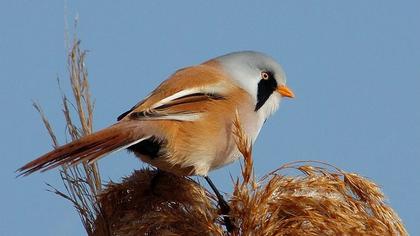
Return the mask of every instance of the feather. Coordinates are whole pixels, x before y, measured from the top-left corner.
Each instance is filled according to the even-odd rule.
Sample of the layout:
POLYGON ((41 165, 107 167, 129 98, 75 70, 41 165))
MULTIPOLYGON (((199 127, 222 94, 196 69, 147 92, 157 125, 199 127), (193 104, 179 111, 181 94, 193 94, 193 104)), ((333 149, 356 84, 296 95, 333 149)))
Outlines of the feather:
POLYGON ((102 130, 83 137, 79 139, 59 147, 51 152, 47 153, 23 166, 16 171, 25 176, 38 171, 45 171, 64 164, 73 165, 85 161, 91 162, 113 152, 126 148, 139 142, 147 138, 135 122, 120 122, 102 130))
MULTIPOLYGON (((221 98, 226 96, 232 88, 232 84, 227 81, 224 74, 214 66, 204 65, 200 65, 196 66, 188 67, 178 71, 160 85, 145 99, 138 103, 129 110, 125 112, 118 117, 118 121, 130 117, 130 114, 140 112, 145 114, 155 112, 161 108, 172 106, 187 102, 192 103, 202 100, 203 98, 207 100, 221 98)), ((160 119, 163 119, 160 114, 160 119)))

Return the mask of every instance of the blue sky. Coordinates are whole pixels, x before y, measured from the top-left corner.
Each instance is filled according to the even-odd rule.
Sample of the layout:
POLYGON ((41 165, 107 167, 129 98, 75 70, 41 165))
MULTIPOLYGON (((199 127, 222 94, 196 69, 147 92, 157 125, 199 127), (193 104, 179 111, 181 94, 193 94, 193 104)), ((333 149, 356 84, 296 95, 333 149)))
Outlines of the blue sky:
MULTIPOLYGON (((308 159, 325 161, 348 171, 358 173, 378 183, 386 194, 392 207, 399 213, 412 235, 420 235, 418 222, 420 186, 420 63, 420 1, 357 0, 353 1, 316 0, 310 1, 297 0, 279 1, 264 1, 137 1, 69 1, 66 12, 70 21, 78 14, 80 20, 78 31, 84 48, 89 50, 87 63, 93 95, 96 100, 94 127, 98 129, 113 123, 118 115, 144 97, 174 70, 232 51, 248 49, 266 52, 281 62, 288 76, 288 84, 295 92, 298 98, 283 102, 279 111, 266 123, 254 148, 256 174, 260 176, 285 162, 308 159)), ((76 213, 68 202, 46 191, 46 183, 62 186, 57 171, 15 179, 14 170, 26 162, 51 149, 50 140, 31 104, 31 100, 39 101, 50 119, 61 141, 65 141, 56 77, 62 78, 64 90, 69 91, 66 76, 64 33, 65 6, 63 1, 0 1, 0 103, 2 107, 0 144, 2 190, 0 196, 0 235, 83 235, 84 231, 76 213)), ((122 152, 100 161, 105 180, 110 179, 116 181, 143 165, 132 156, 122 152)), ((235 164, 210 174, 218 186, 228 193, 231 188, 230 176, 239 174, 239 166, 235 164)))

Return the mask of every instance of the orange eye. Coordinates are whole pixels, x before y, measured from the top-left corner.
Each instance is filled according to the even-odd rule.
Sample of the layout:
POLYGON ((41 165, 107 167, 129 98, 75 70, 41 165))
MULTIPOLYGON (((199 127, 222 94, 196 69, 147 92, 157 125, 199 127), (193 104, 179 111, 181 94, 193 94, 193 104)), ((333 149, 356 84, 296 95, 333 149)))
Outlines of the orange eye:
POLYGON ((267 80, 271 77, 270 76, 268 72, 262 72, 261 74, 261 78, 265 80, 267 80))

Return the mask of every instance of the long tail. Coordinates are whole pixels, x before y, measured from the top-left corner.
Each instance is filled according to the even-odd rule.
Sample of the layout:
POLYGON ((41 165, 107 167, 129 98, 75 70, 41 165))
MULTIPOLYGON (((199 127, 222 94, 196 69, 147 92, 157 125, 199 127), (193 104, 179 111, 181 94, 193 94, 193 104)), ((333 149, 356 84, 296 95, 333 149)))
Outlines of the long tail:
POLYGON ((22 175, 26 176, 40 170, 42 172, 64 164, 73 165, 83 161, 92 162, 108 154, 124 149, 141 141, 147 138, 139 129, 139 126, 131 123, 133 122, 121 122, 107 128, 83 137, 79 139, 59 147, 52 151, 43 155, 36 159, 28 163, 17 170, 22 175))

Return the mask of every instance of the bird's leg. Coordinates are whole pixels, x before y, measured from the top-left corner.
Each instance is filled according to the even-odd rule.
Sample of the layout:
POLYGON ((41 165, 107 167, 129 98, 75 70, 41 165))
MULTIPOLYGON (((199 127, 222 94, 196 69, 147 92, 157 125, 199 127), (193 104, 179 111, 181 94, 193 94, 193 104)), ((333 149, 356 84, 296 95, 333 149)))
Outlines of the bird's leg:
POLYGON ((205 178, 208 183, 212 189, 215 193, 218 200, 218 203, 221 209, 222 213, 224 215, 229 213, 230 209, 229 205, 228 204, 220 193, 211 180, 207 175, 205 178))
POLYGON ((215 186, 211 180, 208 176, 206 176, 204 177, 212 189, 215 193, 218 200, 218 203, 221 210, 221 214, 225 216, 223 216, 226 227, 226 229, 229 231, 227 232, 232 232, 234 228, 234 226, 229 216, 226 216, 229 214, 230 208, 228 204, 215 186))

